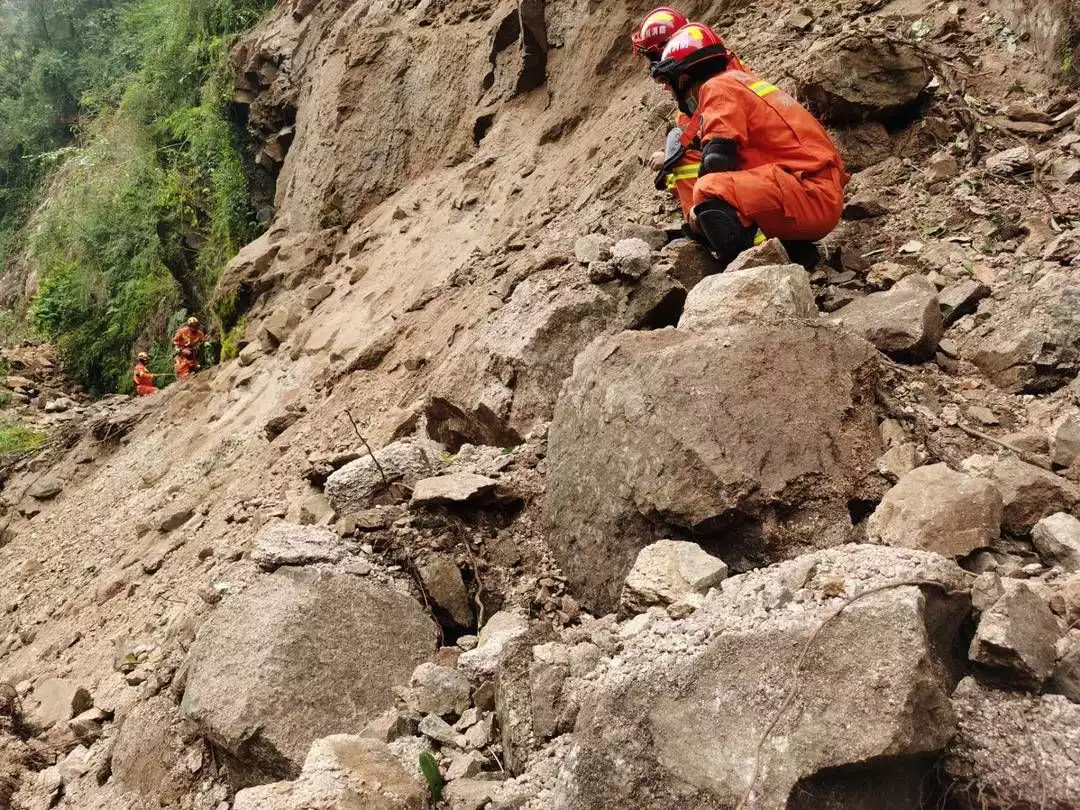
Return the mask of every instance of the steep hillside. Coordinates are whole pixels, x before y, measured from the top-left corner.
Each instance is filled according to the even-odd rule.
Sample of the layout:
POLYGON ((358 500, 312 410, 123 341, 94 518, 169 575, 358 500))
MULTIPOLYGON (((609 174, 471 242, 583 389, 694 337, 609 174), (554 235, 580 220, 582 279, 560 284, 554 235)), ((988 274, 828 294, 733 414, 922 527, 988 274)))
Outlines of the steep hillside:
POLYGON ((213 306, 239 355, 153 397, 71 404, 36 419, 51 432, 45 448, 17 459, 3 483, 6 521, 0 544, 0 808, 188 808, 753 808, 1078 807, 1075 754, 1080 726, 1080 427, 1080 95, 1073 91, 1076 30, 1068 3, 931 3, 691 4, 756 71, 795 93, 826 118, 853 174, 844 219, 809 274, 770 241, 721 275, 697 245, 670 237, 678 215, 645 166, 674 109, 629 51, 628 34, 647 6, 559 1, 337 2, 286 2, 230 47, 237 103, 259 148, 254 160, 277 178, 273 223, 220 274, 213 306))

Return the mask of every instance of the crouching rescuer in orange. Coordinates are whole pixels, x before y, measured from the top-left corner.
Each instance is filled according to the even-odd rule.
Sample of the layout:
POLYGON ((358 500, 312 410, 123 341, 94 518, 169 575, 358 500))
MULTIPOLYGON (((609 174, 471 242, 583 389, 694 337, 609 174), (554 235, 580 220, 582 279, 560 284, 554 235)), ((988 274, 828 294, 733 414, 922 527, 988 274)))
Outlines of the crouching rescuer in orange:
POLYGON ((701 144, 701 165, 694 189, 690 223, 707 241, 724 266, 752 244, 758 227, 767 237, 806 243, 822 239, 840 222, 844 188, 849 179, 838 152, 820 123, 787 93, 747 72, 731 55, 719 37, 707 26, 691 22, 673 35, 652 70, 653 77, 670 87, 682 112, 691 117, 689 127, 697 127, 701 144))

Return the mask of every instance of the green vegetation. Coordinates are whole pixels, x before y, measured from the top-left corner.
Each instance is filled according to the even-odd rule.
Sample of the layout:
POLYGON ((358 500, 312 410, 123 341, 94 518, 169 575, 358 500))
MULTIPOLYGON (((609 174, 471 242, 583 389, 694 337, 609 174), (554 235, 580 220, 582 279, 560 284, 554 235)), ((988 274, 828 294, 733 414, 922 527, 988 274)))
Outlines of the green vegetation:
POLYGON ((245 158, 242 125, 231 116, 227 42, 232 35, 254 24, 266 6, 266 0, 0 0, 0 264, 20 249, 40 284, 27 313, 30 326, 57 343, 71 374, 93 392, 131 389, 130 366, 135 349, 150 350, 157 367, 168 364, 168 337, 187 311, 204 313, 223 264, 258 231, 250 200, 251 165, 245 158), (45 191, 45 204, 29 213, 45 191))
POLYGON ((0 423, 0 455, 28 452, 41 446, 48 436, 43 432, 33 430, 17 422, 0 423))
POLYGON ((444 787, 444 781, 439 769, 438 765, 432 753, 428 751, 424 751, 419 756, 419 766, 428 786, 430 797, 433 802, 438 802, 441 800, 444 787))

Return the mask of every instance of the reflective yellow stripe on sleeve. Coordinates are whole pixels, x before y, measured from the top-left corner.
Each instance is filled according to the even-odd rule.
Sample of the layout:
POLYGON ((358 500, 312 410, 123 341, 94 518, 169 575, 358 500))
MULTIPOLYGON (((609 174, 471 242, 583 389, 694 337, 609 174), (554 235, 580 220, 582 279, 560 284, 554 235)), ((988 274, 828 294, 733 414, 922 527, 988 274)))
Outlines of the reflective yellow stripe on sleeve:
POLYGON ((671 190, 677 182, 690 179, 697 179, 700 169, 700 163, 693 163, 680 166, 668 174, 666 178, 667 189, 671 190))
POLYGON ((763 80, 761 80, 748 85, 748 88, 757 95, 761 97, 778 90, 779 88, 763 80))

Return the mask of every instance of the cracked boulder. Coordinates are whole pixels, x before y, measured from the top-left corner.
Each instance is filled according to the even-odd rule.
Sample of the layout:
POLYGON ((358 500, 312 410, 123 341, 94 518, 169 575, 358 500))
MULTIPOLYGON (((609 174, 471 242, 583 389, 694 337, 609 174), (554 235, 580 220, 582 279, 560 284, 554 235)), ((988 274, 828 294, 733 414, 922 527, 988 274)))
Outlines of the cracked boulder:
POLYGON ((750 807, 775 809, 841 807, 907 808, 918 806, 919 788, 956 729, 949 694, 952 687, 950 650, 969 608, 966 573, 936 554, 863 545, 826 550, 729 579, 686 619, 656 618, 652 625, 626 640, 623 648, 583 694, 570 752, 552 806, 589 810, 735 807, 753 782, 750 807), (805 648, 793 704, 785 703, 805 648), (846 599, 866 593, 826 625, 846 599), (922 579, 939 585, 922 588, 899 583, 922 579))
POLYGON ((670 330, 625 333, 595 342, 578 357, 572 378, 565 384, 549 434, 549 540, 567 578, 590 610, 613 610, 625 577, 641 549, 659 539, 692 540, 736 570, 844 542, 851 527, 848 502, 880 497, 881 482, 872 471, 881 449, 873 408, 878 355, 867 342, 829 327, 792 323, 730 327, 699 333, 670 330))
POLYGON ((960 347, 962 357, 974 363, 998 387, 1011 393, 1042 393, 1055 390, 1072 380, 1080 369, 1080 284, 1074 275, 1065 270, 1047 273, 1029 288, 1016 291, 1007 305, 996 308, 985 322, 973 329, 960 347))
POLYGON ((975 636, 970 645, 969 656, 990 677, 1021 688, 1036 689, 1052 674, 1056 657, 1056 646, 1060 633, 1057 620, 1046 604, 1022 582, 1007 580, 1009 585, 991 607, 982 613, 975 636))
POLYGON ((393 687, 407 684, 415 666, 429 659, 436 650, 436 627, 422 607, 411 596, 352 577, 305 571, 261 577, 241 594, 225 602, 202 627, 190 653, 181 711, 196 724, 229 765, 230 779, 237 788, 272 779, 296 777, 312 740, 362 727, 395 701, 393 687))
POLYGON ((818 40, 808 53, 809 69, 797 79, 799 96, 825 122, 838 124, 858 123, 870 119, 887 123, 898 118, 917 104, 932 78, 930 68, 913 47, 902 43, 859 36, 844 35, 839 41, 835 38, 818 40))

